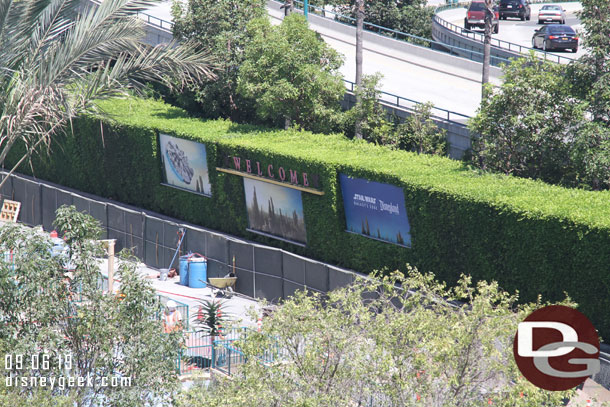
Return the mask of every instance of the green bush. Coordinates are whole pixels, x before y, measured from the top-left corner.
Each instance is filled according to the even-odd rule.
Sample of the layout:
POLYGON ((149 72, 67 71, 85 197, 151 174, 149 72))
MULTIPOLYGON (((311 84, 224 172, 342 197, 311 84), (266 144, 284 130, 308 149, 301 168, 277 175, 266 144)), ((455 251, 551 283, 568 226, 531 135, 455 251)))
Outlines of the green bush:
POLYGON ((610 334, 610 301, 607 295, 610 282, 610 193, 568 189, 529 180, 471 170, 462 163, 445 158, 394 150, 344 138, 306 132, 273 130, 223 121, 204 121, 188 118, 182 110, 149 100, 128 99, 105 102, 100 106, 115 117, 116 121, 103 120, 103 137, 100 133, 100 118, 84 117, 74 122, 74 133, 59 141, 62 147, 56 147, 51 159, 37 159, 33 165, 35 175, 71 187, 166 214, 184 220, 363 272, 375 269, 404 269, 407 262, 437 274, 438 278, 453 284, 463 272, 479 279, 497 280, 507 290, 519 289, 522 301, 535 300, 539 293, 547 300, 561 300, 566 290, 603 333, 610 334), (242 178, 216 171, 225 156, 234 154, 320 175, 324 196, 302 193, 308 240, 306 248, 246 232, 247 220, 242 178), (344 232, 346 228, 338 173, 396 185, 404 189, 406 206, 410 221, 413 247, 409 249, 344 232), (213 197, 209 198, 160 185, 162 177, 156 134, 160 131, 178 137, 204 142, 207 148, 213 197))

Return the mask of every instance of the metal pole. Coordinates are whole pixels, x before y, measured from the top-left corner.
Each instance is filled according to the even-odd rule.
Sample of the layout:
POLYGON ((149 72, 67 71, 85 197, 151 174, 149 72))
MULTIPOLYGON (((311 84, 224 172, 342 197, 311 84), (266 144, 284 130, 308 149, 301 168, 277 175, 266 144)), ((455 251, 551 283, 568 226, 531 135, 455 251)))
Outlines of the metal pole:
POLYGON ((304 0, 304 15, 307 20, 308 18, 308 1, 310 0, 304 0))
POLYGON ((116 239, 109 239, 108 242, 108 291, 111 295, 114 290, 114 271, 115 249, 115 245, 116 239))

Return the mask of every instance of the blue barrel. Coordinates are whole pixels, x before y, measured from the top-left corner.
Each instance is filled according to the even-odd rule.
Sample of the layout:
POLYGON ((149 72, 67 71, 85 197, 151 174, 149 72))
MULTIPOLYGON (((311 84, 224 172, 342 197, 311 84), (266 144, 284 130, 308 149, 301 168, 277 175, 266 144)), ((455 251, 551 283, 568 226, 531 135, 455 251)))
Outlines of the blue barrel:
POLYGON ((205 258, 191 258, 189 262, 189 266, 188 277, 189 287, 194 288, 202 288, 206 286, 207 276, 207 262, 205 258))
POLYGON ((187 255, 183 255, 185 256, 180 256, 179 261, 179 267, 180 285, 188 286, 188 260, 189 256, 187 255))

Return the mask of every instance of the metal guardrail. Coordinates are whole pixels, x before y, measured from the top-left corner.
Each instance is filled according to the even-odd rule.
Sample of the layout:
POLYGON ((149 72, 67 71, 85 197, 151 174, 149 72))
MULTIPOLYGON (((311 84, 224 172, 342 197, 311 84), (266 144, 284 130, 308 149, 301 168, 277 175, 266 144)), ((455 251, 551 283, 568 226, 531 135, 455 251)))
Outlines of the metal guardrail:
MULTIPOLYGON (((145 21, 149 24, 166 30, 171 31, 173 27, 173 22, 167 21, 151 15, 140 11, 136 11, 135 15, 139 18, 145 21)), ((101 0, 86 0, 89 2, 97 6, 101 5, 101 0)))
POLYGON ((246 359, 245 355, 233 345, 234 340, 218 340, 214 341, 212 360, 213 364, 212 367, 230 376, 235 373, 237 366, 245 363, 246 359))
POLYGON ((146 21, 147 23, 169 31, 172 31, 174 23, 169 21, 164 20, 146 13, 140 12, 136 12, 136 16, 141 19, 146 21))
MULTIPOLYGON (((535 54, 542 59, 557 63, 571 63, 575 58, 566 57, 524 46, 495 38, 492 37, 490 45, 496 48, 519 54, 528 53, 533 50, 535 54)), ((463 27, 446 21, 438 16, 438 13, 446 10, 466 7, 470 2, 460 2, 442 6, 435 9, 433 21, 455 33, 462 36, 482 43, 484 40, 484 34, 467 30, 463 27)), ((551 3, 549 0, 543 1, 533 1, 530 3, 540 4, 551 3)), ((552 1, 552 3, 566 2, 573 2, 573 0, 560 0, 556 1, 552 1)))
MULTIPOLYGON (((228 329, 222 336, 210 337, 207 332, 193 330, 184 332, 186 341, 177 361, 176 367, 179 374, 184 374, 194 370, 215 369, 229 376, 235 374, 238 367, 246 362, 246 355, 235 346, 235 342, 240 339, 245 339, 253 330, 246 327, 228 329)), ((277 338, 270 347, 263 350, 257 360, 264 365, 268 366, 280 360, 283 356, 277 338)))
MULTIPOLYGON (((430 49, 436 45, 442 49, 435 48, 436 51, 442 52, 447 48, 449 54, 474 61, 482 59, 484 53, 468 49, 454 46, 426 38, 413 35, 364 21, 364 28, 366 31, 381 35, 401 41, 407 42, 413 45, 430 49)), ((355 26, 355 19, 351 17, 332 11, 326 10, 322 8, 309 4, 308 11, 317 16, 350 26, 355 26), (326 17, 327 13, 335 17, 326 17)), ((492 56, 493 61, 496 65, 502 62, 510 62, 508 59, 492 56)), ((299 0, 294 0, 295 8, 303 11, 303 2, 299 0)), ((283 4, 283 2, 278 0, 271 0, 277 3, 283 4)))
MULTIPOLYGON (((384 91, 380 91, 381 96, 379 100, 388 104, 405 109, 405 110, 414 111, 414 106, 425 104, 424 103, 390 93, 384 91)), ((432 106, 432 112, 434 117, 454 123, 461 126, 466 126, 465 122, 471 117, 466 115, 452 111, 432 106)), ((347 90, 352 93, 354 92, 356 84, 350 80, 343 79, 347 90)))

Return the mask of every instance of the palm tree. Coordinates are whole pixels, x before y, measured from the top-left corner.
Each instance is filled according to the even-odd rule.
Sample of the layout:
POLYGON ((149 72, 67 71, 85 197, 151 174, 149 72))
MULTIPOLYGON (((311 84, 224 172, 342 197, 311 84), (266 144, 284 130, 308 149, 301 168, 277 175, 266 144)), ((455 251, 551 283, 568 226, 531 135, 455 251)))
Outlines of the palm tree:
POLYGON ((485 0, 485 16, 484 47, 484 51, 482 73, 482 97, 485 98, 485 86, 489 81, 490 62, 491 48, 491 44, 492 22, 494 15, 493 4, 493 0, 485 0))
POLYGON ((168 44, 150 47, 139 42, 145 35, 143 22, 136 17, 136 12, 154 4, 154 0, 104 0, 99 6, 84 8, 80 0, 0 0, 0 165, 3 165, 8 153, 17 142, 24 143, 25 153, 11 172, 34 153, 49 150, 54 135, 63 130, 77 114, 96 110, 94 101, 124 94, 129 90, 140 90, 147 81, 158 81, 171 87, 175 82, 182 86, 191 81, 214 77, 207 52, 195 51, 191 44, 168 44))

